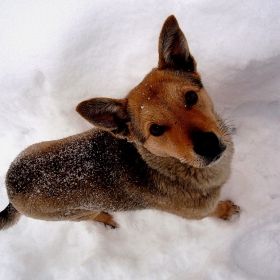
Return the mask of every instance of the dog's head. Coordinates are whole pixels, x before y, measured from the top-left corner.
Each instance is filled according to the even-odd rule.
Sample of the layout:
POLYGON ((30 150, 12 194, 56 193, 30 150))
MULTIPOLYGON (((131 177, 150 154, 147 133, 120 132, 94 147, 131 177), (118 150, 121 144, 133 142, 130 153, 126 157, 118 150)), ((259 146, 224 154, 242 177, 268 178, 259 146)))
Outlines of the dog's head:
POLYGON ((160 157, 172 157, 192 166, 200 168, 215 162, 222 156, 230 139, 226 126, 215 112, 212 100, 204 88, 196 69, 196 63, 189 50, 186 38, 180 29, 175 16, 169 16, 164 24, 159 39, 159 58, 158 67, 152 70, 137 87, 132 90, 125 99, 120 100, 104 98, 95 98, 80 103, 77 107, 77 111, 87 120, 99 128, 109 131, 118 137, 123 137, 140 144, 153 154, 160 157))

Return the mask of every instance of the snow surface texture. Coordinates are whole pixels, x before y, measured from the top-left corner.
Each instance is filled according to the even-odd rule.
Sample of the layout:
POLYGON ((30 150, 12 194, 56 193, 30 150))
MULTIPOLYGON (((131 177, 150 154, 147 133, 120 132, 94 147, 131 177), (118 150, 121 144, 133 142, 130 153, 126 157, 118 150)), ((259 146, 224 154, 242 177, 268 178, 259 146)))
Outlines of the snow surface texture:
POLYGON ((209 280, 226 279, 280 279, 280 77, 280 2, 275 0, 259 1, 186 0, 182 1, 66 1, 0 1, 0 83, 1 93, 0 112, 0 208, 4 209, 8 202, 4 181, 5 175, 10 163, 18 153, 32 143, 60 138, 83 131, 92 127, 75 112, 75 106, 82 100, 99 96, 118 98, 124 97, 157 63, 157 40, 164 20, 171 14, 175 15, 188 40, 190 49, 196 60, 205 86, 213 98, 217 109, 235 129, 234 141, 236 151, 233 161, 232 175, 222 192, 222 199, 231 199, 244 210, 239 217, 229 222, 213 218, 196 221, 185 220, 169 214, 150 210, 115 214, 116 221, 122 226, 113 231, 93 222, 44 222, 22 217, 17 225, 0 233, 0 279, 181 279, 205 279, 209 280))

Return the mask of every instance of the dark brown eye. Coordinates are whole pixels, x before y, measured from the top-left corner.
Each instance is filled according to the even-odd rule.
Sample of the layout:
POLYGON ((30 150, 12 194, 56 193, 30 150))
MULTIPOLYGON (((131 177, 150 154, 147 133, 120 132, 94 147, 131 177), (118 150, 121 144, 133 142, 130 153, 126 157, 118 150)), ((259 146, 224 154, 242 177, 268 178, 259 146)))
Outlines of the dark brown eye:
POLYGON ((150 128, 150 133, 154 136, 160 136, 165 132, 165 128, 164 126, 160 126, 156 124, 152 124, 150 128))
POLYGON ((197 103, 198 97, 196 93, 197 92, 192 91, 188 91, 185 95, 186 102, 188 106, 191 106, 197 103))

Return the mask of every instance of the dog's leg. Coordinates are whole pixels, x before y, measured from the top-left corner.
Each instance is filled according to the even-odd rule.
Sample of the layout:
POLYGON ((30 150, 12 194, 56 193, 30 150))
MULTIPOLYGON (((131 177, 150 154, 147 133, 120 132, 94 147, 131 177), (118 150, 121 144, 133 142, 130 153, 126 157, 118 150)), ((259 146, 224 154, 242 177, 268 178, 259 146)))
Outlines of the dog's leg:
POLYGON ((118 226, 118 224, 114 221, 112 216, 109 214, 105 212, 99 211, 95 211, 89 212, 87 213, 83 211, 82 213, 76 213, 75 212, 76 216, 75 218, 71 218, 70 220, 75 221, 84 221, 91 220, 103 223, 105 226, 109 226, 113 228, 119 227, 118 226))
POLYGON ((118 224, 114 221, 113 217, 109 214, 104 212, 101 212, 92 220, 104 223, 105 226, 107 226, 107 225, 112 227, 113 228, 117 228, 118 226, 118 224))
POLYGON ((225 220, 229 220, 232 216, 239 213, 241 209, 240 208, 239 206, 235 205, 232 201, 228 200, 226 201, 220 201, 217 206, 215 210, 208 215, 208 216, 212 217, 210 216, 218 217, 225 220))

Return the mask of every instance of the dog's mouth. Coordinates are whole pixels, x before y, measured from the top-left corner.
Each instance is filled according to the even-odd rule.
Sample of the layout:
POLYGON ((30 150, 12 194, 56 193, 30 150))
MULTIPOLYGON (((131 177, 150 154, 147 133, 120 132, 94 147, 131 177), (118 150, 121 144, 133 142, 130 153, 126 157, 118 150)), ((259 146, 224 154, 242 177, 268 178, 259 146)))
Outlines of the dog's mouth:
POLYGON ((215 164, 219 162, 219 161, 222 157, 223 154, 226 149, 226 146, 222 146, 224 147, 222 152, 213 158, 211 158, 203 157, 202 160, 204 162, 205 168, 206 166, 210 167, 210 166, 215 164))
POLYGON ((223 144, 216 135, 215 133, 211 132, 196 131, 192 134, 192 138, 194 146, 194 152, 199 156, 201 164, 205 167, 213 164, 218 162, 221 158, 223 154, 226 149, 226 145, 223 144))

